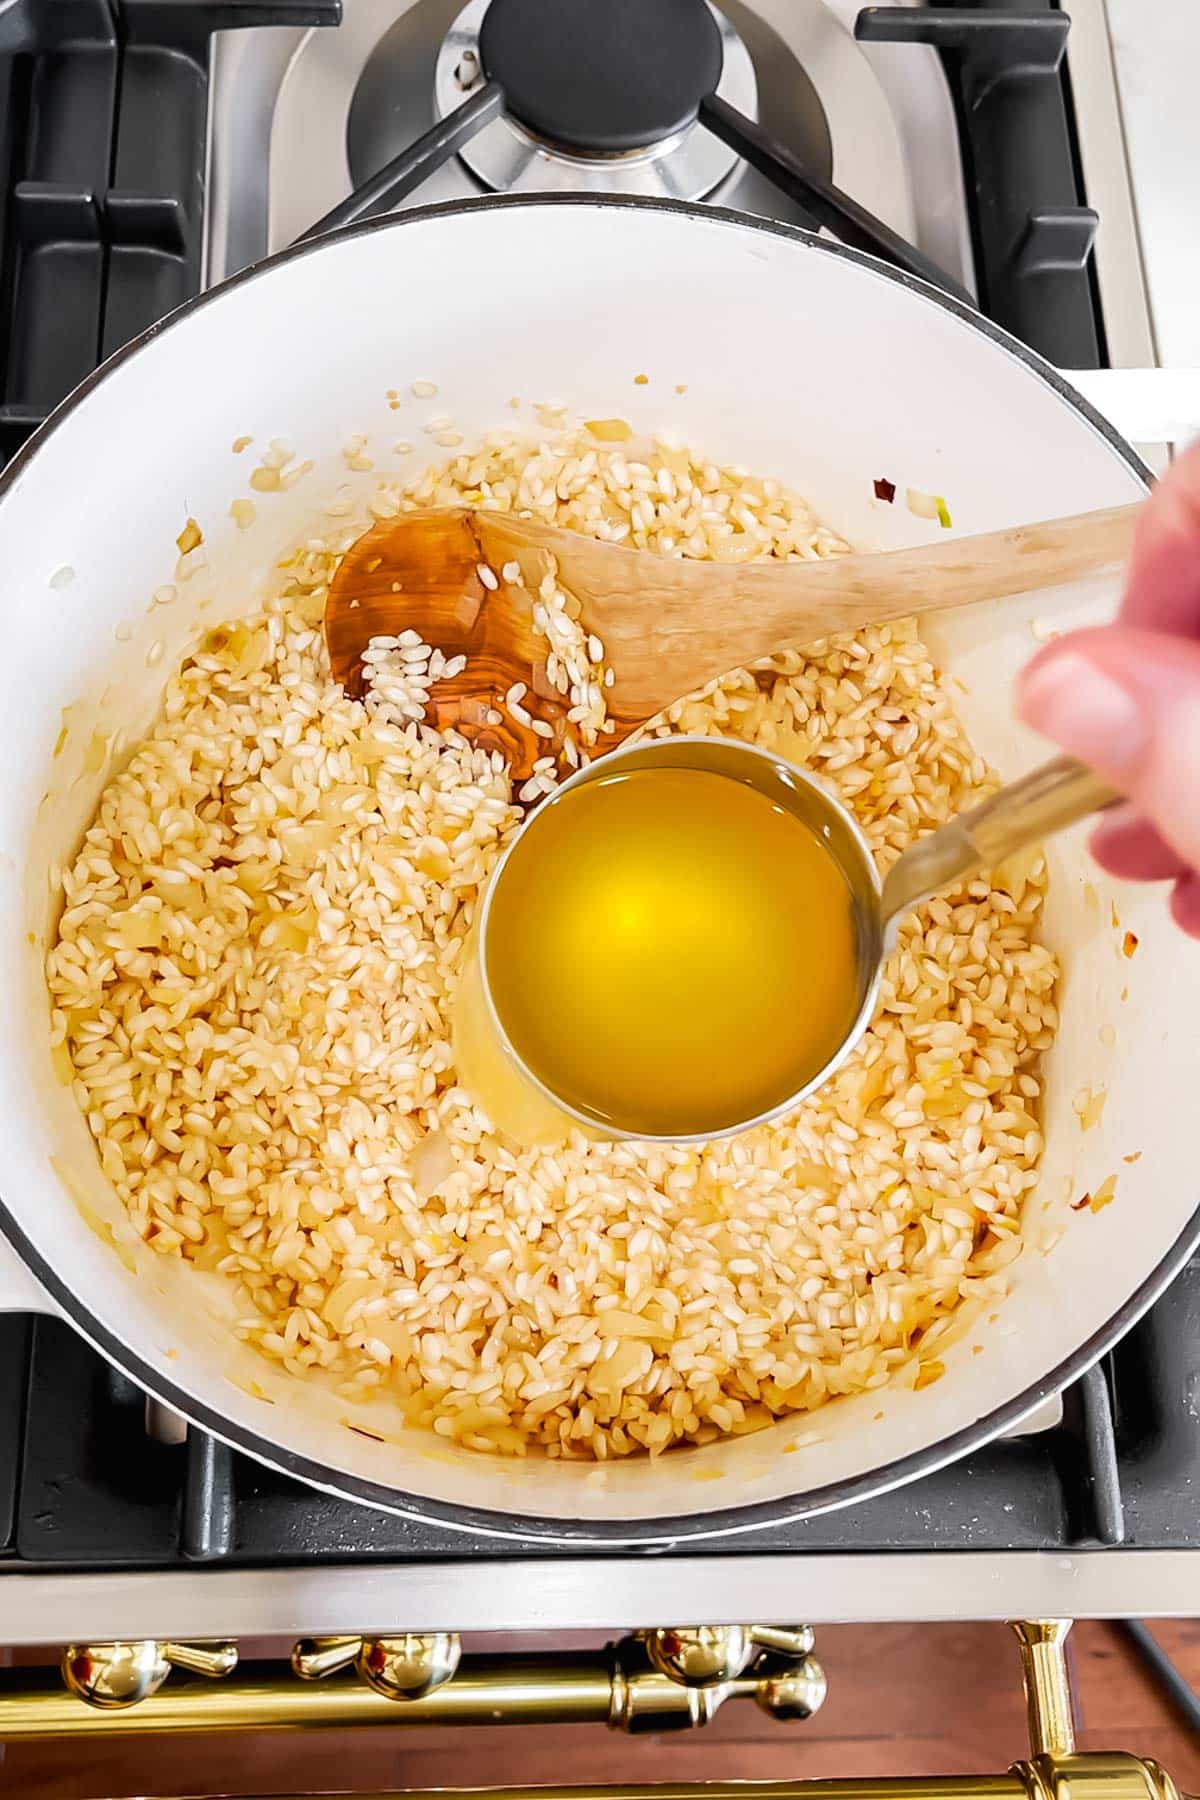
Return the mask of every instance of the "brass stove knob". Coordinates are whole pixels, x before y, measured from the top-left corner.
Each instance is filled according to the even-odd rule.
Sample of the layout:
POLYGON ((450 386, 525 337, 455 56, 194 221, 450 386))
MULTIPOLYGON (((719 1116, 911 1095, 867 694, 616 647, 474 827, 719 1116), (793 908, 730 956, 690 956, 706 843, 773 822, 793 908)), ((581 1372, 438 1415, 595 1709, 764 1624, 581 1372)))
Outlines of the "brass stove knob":
POLYGON ((807 1720, 817 1712, 823 1703, 827 1692, 827 1681, 820 1663, 809 1655, 795 1667, 764 1675, 756 1682, 754 1697, 759 1708, 776 1720, 807 1720))
POLYGON ((452 1679, 461 1658, 461 1643, 457 1633, 409 1633, 387 1638, 333 1637, 300 1640, 294 1647, 291 1659, 293 1671, 304 1680, 319 1679, 352 1664, 361 1679, 384 1698, 401 1701, 421 1698, 452 1679))
POLYGON ((94 1645, 69 1645, 63 1654, 60 1668, 68 1689, 89 1704, 105 1711, 131 1707, 159 1690, 174 1665, 214 1679, 231 1673, 237 1664, 237 1647, 232 1644, 189 1644, 142 1640, 94 1645))
POLYGON ((63 1653, 61 1671, 68 1688, 81 1699, 99 1709, 114 1710, 132 1706, 158 1690, 170 1673, 170 1665, 154 1639, 98 1645, 69 1645, 63 1653))
POLYGON ((298 1640, 294 1646, 290 1658, 293 1671, 302 1680, 317 1680, 352 1664, 361 1650, 363 1642, 361 1636, 329 1636, 298 1640))
POLYGON ((755 1651, 748 1628, 740 1626, 706 1626, 695 1628, 662 1628, 643 1632, 641 1636, 650 1663, 659 1673, 684 1686, 701 1688, 730 1682, 744 1672, 755 1651))
POLYGON ((391 1700, 412 1700, 421 1698, 448 1682, 457 1670, 461 1655, 461 1642, 456 1632, 408 1633, 398 1637, 365 1640, 355 1661, 357 1673, 376 1692, 391 1700))
POLYGON ((750 1637, 755 1649, 774 1652, 777 1656, 800 1662, 812 1652, 815 1640, 812 1626, 804 1625, 787 1627, 754 1625, 749 1628, 750 1637))
POLYGON ((770 1653, 776 1662, 800 1663, 813 1650, 814 1636, 810 1626, 759 1626, 754 1625, 655 1629, 639 1633, 651 1666, 670 1679, 688 1687, 705 1687, 729 1682, 745 1672, 759 1651, 770 1653))
POLYGON ((233 1673, 238 1663, 238 1650, 236 1644, 216 1642, 192 1644, 168 1641, 161 1644, 162 1653, 171 1666, 212 1679, 219 1679, 233 1673))

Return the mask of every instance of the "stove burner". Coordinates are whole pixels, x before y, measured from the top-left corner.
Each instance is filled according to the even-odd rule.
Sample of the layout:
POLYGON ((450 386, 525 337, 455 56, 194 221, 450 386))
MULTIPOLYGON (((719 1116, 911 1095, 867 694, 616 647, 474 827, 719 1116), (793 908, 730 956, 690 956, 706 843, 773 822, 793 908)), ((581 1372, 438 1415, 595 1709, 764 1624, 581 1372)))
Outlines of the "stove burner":
POLYGON ((434 75, 437 115, 446 118, 489 77, 503 87, 510 116, 494 121, 460 150, 461 159, 481 182, 497 191, 588 191, 695 199, 710 195, 738 164, 737 154, 695 123, 699 101, 714 90, 746 116, 757 118, 757 88, 751 56, 730 21, 705 0, 469 0, 441 44, 434 75))
POLYGON ((479 33, 480 55, 485 75, 501 84, 513 117, 542 139, 583 155, 612 154, 647 148, 675 135, 694 122, 700 100, 716 89, 723 69, 721 31, 704 0, 560 0, 491 0, 479 33))

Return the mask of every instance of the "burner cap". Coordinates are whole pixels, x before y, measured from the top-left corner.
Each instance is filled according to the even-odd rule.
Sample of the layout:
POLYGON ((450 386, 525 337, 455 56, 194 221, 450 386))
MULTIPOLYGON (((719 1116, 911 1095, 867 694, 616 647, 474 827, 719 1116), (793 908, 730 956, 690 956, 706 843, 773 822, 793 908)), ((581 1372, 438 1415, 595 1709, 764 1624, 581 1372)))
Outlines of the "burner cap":
POLYGON ((705 0, 491 0, 479 31, 480 56, 486 75, 502 85, 511 114, 533 134, 569 149, 592 155, 636 150, 655 144, 693 123, 700 100, 716 89, 723 69, 719 28, 705 0))

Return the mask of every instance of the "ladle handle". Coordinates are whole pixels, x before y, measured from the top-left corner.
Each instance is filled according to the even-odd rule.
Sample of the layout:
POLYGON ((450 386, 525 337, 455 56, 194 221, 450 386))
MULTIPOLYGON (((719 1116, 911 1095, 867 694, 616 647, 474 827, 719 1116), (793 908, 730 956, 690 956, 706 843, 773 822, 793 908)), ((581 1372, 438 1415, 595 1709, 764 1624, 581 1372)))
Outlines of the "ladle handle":
POLYGON ((901 856, 884 881, 881 905, 884 929, 930 896, 980 871, 993 868, 1023 848, 1034 845, 1121 797, 1083 763, 1063 755, 1042 765, 926 837, 901 856))

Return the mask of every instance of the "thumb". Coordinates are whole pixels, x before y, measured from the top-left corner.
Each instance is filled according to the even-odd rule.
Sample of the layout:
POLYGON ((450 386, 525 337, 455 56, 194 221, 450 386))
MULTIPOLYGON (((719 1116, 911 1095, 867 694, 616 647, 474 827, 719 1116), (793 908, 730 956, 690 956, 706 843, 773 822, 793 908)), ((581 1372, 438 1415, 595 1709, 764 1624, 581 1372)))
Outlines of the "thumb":
POLYGON ((1086 763, 1132 799, 1177 854, 1193 870, 1200 869, 1200 642, 1122 626, 1111 626, 1071 633, 1040 651, 1019 679, 1016 709, 1025 722, 1086 763))

